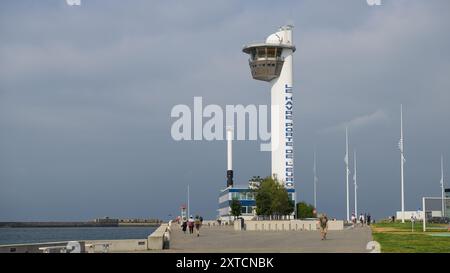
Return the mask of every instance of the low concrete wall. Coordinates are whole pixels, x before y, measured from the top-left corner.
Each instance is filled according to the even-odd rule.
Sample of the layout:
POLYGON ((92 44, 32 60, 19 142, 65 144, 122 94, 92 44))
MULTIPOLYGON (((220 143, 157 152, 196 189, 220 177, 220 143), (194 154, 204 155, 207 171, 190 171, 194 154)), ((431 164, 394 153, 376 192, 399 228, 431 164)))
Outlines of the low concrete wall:
POLYGON ((122 252, 139 251, 143 251, 147 250, 147 239, 125 239, 121 240, 97 240, 85 241, 85 246, 92 245, 96 245, 92 247, 86 247, 86 252, 94 253, 95 252, 103 252, 103 246, 100 244, 108 244, 108 252, 122 252))
POLYGON ((328 230, 343 230, 344 228, 344 221, 342 220, 336 220, 334 221, 328 221, 328 230))
POLYGON ((217 221, 209 220, 204 220, 202 224, 203 227, 215 227, 220 226, 218 222, 217 221))
MULTIPOLYGON (((314 231, 318 229, 318 222, 314 220, 264 220, 260 221, 244 221, 244 230, 251 231, 314 231)), ((328 230, 343 230, 344 224, 340 219, 336 221, 328 221, 328 230)), ((240 230, 240 223, 236 220, 234 227, 235 230, 240 230)))
MULTIPOLYGON (((220 223, 216 220, 204 220, 202 223, 202 228, 213 227, 228 227, 234 224, 232 220, 221 221, 220 223)), ((173 227, 171 228, 180 229, 181 227, 181 222, 173 222, 173 227)))
MULTIPOLYGON (((42 253, 42 251, 38 248, 45 247, 61 246, 65 246, 69 243, 66 241, 64 242, 54 242, 23 244, 1 245, 0 248, 0 253, 42 253)), ((84 252, 85 246, 84 248, 85 245, 83 241, 79 241, 81 248, 81 252, 84 252)), ((57 252, 56 250, 52 252, 57 252)))
POLYGON ((227 227, 231 225, 232 225, 233 221, 221 221, 220 224, 215 220, 204 220, 202 223, 202 227, 227 227))
MULTIPOLYGON (((81 252, 105 252, 105 248, 102 245, 108 245, 106 252, 122 252, 139 251, 143 251, 147 250, 147 239, 124 239, 122 240, 98 240, 78 241, 81 248, 81 252), (91 247, 87 247, 90 245, 95 245, 91 247)), ((43 251, 38 249, 44 247, 66 246, 69 242, 48 242, 46 243, 23 244, 5 245, 0 246, 0 253, 42 253, 43 251)), ((51 252, 60 252, 60 249, 52 249, 51 252)))
POLYGON ((171 225, 167 224, 161 224, 161 226, 155 230, 152 234, 148 236, 147 243, 147 249, 152 250, 160 250, 165 248, 169 248, 167 246, 167 239, 168 239, 170 243, 170 239, 171 225), (167 233, 169 234, 169 238, 167 238, 167 233))
POLYGON ((238 231, 243 230, 242 224, 241 224, 240 220, 236 220, 238 221, 234 221, 233 226, 234 226, 234 230, 238 231))

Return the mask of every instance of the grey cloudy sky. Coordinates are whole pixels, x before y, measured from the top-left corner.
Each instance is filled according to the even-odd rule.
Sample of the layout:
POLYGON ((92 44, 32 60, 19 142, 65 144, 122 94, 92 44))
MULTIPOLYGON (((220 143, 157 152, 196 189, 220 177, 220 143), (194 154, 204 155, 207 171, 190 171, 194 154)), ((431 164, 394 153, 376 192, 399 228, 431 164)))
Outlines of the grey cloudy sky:
MULTIPOLYGON (((177 104, 193 105, 193 96, 203 96, 203 104, 269 104, 269 84, 251 79, 246 56, 240 51, 244 43, 262 40, 282 24, 294 23, 294 37, 297 50, 294 55, 296 179, 298 199, 312 202, 312 170, 313 146, 317 147, 319 176, 318 209, 340 218, 345 216, 344 126, 350 125, 350 147, 358 151, 359 209, 371 213, 377 218, 389 216, 400 207, 400 160, 397 145, 399 137, 399 104, 404 104, 405 147, 406 157, 405 181, 406 207, 413 210, 419 209, 421 196, 439 196, 440 154, 445 154, 447 170, 450 162, 450 52, 450 0, 383 0, 383 6, 371 7, 363 0, 245 1, 118 1, 84 0, 80 7, 68 7, 64 0, 40 1, 12 1, 2 1, 0 12, 0 220, 84 220, 101 216, 122 217, 166 217, 170 214, 177 215, 180 204, 185 203, 186 185, 191 184, 191 211, 215 218, 218 192, 225 185, 226 149, 224 141, 173 141, 170 135, 172 107, 177 104)), ((270 153, 259 151, 259 141, 235 142, 234 164, 236 181, 242 185, 253 175, 264 176, 270 174, 270 153)))

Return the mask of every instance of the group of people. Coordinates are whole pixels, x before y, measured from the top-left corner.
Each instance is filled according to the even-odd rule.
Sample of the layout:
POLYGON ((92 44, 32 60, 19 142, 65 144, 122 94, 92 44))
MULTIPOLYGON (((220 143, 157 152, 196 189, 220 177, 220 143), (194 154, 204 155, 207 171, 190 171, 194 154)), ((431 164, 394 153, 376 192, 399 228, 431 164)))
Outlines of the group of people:
POLYGON ((355 213, 352 213, 351 220, 353 224, 354 227, 356 227, 358 223, 363 227, 365 225, 370 225, 372 222, 371 215, 366 213, 360 213, 359 217, 356 217, 355 213))
POLYGON ((197 237, 201 236, 200 235, 200 228, 202 224, 203 220, 204 219, 200 216, 196 215, 195 220, 191 214, 189 218, 189 219, 184 218, 181 225, 184 234, 186 234, 187 227, 189 230, 189 234, 193 234, 194 233, 194 229, 195 227, 197 237))
MULTIPOLYGON (((195 229, 197 237, 201 236, 200 235, 200 228, 204 219, 200 216, 196 215, 195 219, 191 214, 189 219, 183 218, 181 225, 182 230, 185 235, 188 228, 189 230, 189 234, 193 234, 195 229)), ((319 228, 321 235, 321 240, 326 240, 327 233, 328 229, 328 216, 324 213, 318 217, 318 222, 319 228)), ((372 220, 370 214, 360 214, 358 218, 355 215, 355 213, 352 213, 351 221, 355 227, 359 221, 362 226, 366 225, 370 225, 372 220)))

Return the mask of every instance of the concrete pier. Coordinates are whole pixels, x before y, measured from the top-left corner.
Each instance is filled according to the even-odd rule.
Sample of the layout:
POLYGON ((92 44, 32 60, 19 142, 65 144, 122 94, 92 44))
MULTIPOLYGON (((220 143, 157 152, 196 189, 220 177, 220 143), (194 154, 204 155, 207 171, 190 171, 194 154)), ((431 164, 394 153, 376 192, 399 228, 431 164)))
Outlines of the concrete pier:
MULTIPOLYGON (((357 253, 369 252, 366 248, 368 242, 372 241, 371 227, 341 228, 342 222, 338 221, 334 223, 335 230, 329 230, 327 240, 321 240, 320 232, 313 226, 303 225, 309 221, 276 221, 247 222, 247 227, 254 230, 237 230, 233 224, 223 225, 217 225, 217 222, 205 221, 201 228, 199 238, 195 234, 183 233, 179 224, 173 223, 163 224, 147 238, 128 240, 103 240, 79 241, 81 248, 81 252, 127 252, 168 253, 172 252, 191 253, 201 252, 214 253, 259 253, 263 252, 274 253, 280 252, 285 253, 291 252, 298 253, 357 253), (270 225, 271 229, 260 230, 262 222, 266 225, 270 225)), ((47 243, 0 246, 0 252, 43 252, 42 248, 51 247, 64 247, 68 242, 47 243)), ((49 252, 59 252, 57 248, 49 252)))
POLYGON ((367 252, 366 247, 367 243, 372 240, 371 231, 369 227, 357 228, 352 228, 341 230, 332 230, 328 232, 327 240, 321 241, 319 231, 235 231, 233 226, 205 227, 200 229, 200 237, 196 237, 195 234, 184 234, 175 224, 172 229, 171 236, 170 249, 163 250, 162 252, 201 252, 218 253, 222 252, 257 253, 255 252, 284 253, 292 252, 299 253, 363 253, 367 252))

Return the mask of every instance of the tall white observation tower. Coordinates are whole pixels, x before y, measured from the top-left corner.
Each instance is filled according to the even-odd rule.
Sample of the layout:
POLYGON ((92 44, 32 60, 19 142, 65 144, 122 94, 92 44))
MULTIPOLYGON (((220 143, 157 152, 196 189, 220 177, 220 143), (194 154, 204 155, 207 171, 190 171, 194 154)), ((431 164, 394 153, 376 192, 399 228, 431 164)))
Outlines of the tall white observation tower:
POLYGON ((250 55, 249 64, 251 69, 252 77, 255 79, 269 82, 271 86, 271 154, 272 176, 275 178, 288 189, 294 189, 294 150, 293 141, 294 137, 293 126, 293 55, 295 48, 293 41, 292 32, 293 26, 287 25, 280 28, 279 31, 268 36, 265 43, 259 43, 246 45, 242 51, 250 55))

